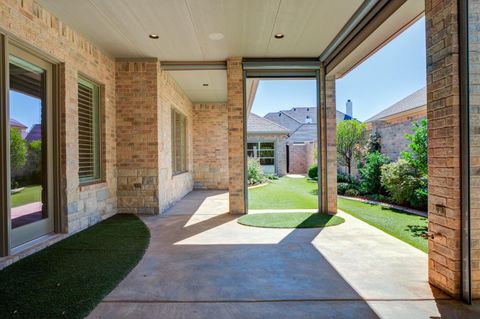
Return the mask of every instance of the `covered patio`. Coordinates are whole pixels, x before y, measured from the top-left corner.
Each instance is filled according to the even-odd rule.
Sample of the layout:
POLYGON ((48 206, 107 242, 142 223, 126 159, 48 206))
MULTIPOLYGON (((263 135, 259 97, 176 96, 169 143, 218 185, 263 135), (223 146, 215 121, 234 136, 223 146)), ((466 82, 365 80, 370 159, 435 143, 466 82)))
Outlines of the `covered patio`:
POLYGON ((268 229, 242 226, 235 221, 239 217, 228 214, 228 193, 215 191, 193 191, 163 215, 142 217, 151 232, 151 244, 142 260, 126 278, 91 313, 90 318, 152 317, 199 318, 430 318, 473 318, 479 314, 480 308, 468 308, 427 283, 427 254, 343 212, 337 213, 347 221, 339 226, 321 229, 268 229))
POLYGON ((184 0, 118 0, 112 1, 0 0, 0 269, 117 214, 139 214, 151 232, 150 246, 140 263, 93 311, 91 318, 146 317, 217 317, 234 318, 253 317, 410 318, 439 317, 478 318, 478 304, 468 307, 457 300, 469 303, 480 297, 480 203, 479 101, 478 48, 479 0, 342 0, 332 1, 304 0, 184 0), (428 255, 337 210, 336 113, 335 82, 424 15, 426 23, 428 142, 429 153, 428 236, 428 255), (250 228, 237 224, 238 215, 248 214, 246 116, 256 91, 251 78, 310 78, 316 80, 318 149, 318 212, 342 216, 347 222, 332 228, 283 230, 250 228), (8 98, 14 90, 30 96, 32 78, 45 135, 42 141, 42 204, 46 211, 42 221, 29 220, 27 225, 12 228, 12 176, 10 152, 10 110, 15 107, 28 114, 23 104, 8 98), (22 87, 13 81, 20 74, 22 87))

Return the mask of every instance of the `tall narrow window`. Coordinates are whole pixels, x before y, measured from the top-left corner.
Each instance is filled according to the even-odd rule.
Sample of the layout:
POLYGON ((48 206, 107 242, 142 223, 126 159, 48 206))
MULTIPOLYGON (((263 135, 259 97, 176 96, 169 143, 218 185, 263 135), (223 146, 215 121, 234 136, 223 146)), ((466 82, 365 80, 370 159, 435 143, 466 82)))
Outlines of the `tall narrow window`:
POLYGON ((187 155, 186 130, 187 122, 186 117, 182 114, 173 109, 171 115, 172 129, 172 170, 173 174, 181 173, 187 171, 187 155))
POLYGON ((78 140, 79 162, 79 173, 80 183, 90 183, 101 179, 100 150, 100 132, 99 128, 100 124, 99 113, 99 86, 89 81, 79 77, 78 84, 78 140))

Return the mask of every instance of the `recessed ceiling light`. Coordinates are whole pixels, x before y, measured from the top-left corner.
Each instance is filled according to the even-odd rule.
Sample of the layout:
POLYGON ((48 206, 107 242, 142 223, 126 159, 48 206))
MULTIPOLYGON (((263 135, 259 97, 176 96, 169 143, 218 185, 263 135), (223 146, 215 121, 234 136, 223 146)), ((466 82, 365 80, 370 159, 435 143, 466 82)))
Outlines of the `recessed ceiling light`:
POLYGON ((150 33, 149 38, 154 39, 159 39, 159 35, 155 34, 151 34, 150 33))
POLYGON ((219 41, 217 40, 222 40, 224 38, 224 34, 217 32, 209 34, 209 38, 212 40, 219 41))
POLYGON ((205 87, 210 86, 208 85, 210 84, 206 83, 201 84, 205 87))
POLYGON ((284 34, 282 33, 278 33, 273 36, 277 39, 281 39, 284 38, 284 34))

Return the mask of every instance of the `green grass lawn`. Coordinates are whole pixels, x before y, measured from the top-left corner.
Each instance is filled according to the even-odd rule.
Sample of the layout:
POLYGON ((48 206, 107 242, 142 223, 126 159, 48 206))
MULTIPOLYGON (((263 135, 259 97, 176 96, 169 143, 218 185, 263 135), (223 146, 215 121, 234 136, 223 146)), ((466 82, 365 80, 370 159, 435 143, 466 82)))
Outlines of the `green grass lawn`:
POLYGON ((374 205, 353 200, 338 198, 338 208, 355 217, 413 246, 425 252, 428 252, 428 241, 426 237, 428 223, 427 218, 415 215, 384 207, 380 205, 374 205))
POLYGON ((317 182, 309 180, 306 178, 295 178, 284 177, 273 181, 268 185, 248 190, 249 209, 314 209, 318 208, 317 189, 317 182))
MULTIPOLYGON (((375 227, 425 252, 428 250, 428 241, 424 236, 427 231, 427 218, 399 211, 381 206, 364 203, 357 201, 340 198, 338 200, 338 208, 355 217, 362 220, 375 227)), ((306 178, 302 179, 283 177, 263 187, 256 188, 248 190, 249 206, 250 209, 313 209, 317 208, 317 183, 306 178)))
POLYGON ((328 214, 308 213, 294 212, 296 213, 269 213, 249 214, 245 215, 238 219, 238 223, 243 225, 264 228, 319 228, 339 225, 345 221, 342 217, 334 216, 328 214))
POLYGON ((20 192, 12 195, 11 198, 11 206, 14 207, 21 206, 27 204, 41 201, 41 195, 42 187, 39 185, 35 185, 33 186, 27 186, 20 192))
POLYGON ((101 300, 123 279, 142 257, 148 245, 150 236, 148 228, 136 215, 119 214, 74 235, 21 260, 0 271, 0 318, 83 318, 88 315, 101 300))

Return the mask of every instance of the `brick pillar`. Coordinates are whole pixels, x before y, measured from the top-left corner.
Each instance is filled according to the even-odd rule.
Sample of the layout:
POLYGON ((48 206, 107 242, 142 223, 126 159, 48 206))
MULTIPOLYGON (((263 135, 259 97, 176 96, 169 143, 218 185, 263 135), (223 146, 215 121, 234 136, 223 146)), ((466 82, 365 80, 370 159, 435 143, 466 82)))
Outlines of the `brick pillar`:
POLYGON ((323 70, 321 70, 320 89, 320 104, 321 106, 319 114, 320 136, 319 135, 321 160, 323 169, 319 176, 321 176, 322 190, 321 199, 322 197, 322 203, 329 202, 327 207, 323 205, 319 209, 323 212, 327 212, 335 215, 337 211, 337 170, 336 147, 336 107, 335 84, 335 78, 327 76, 324 82, 323 77, 323 70), (322 128, 326 122, 326 131, 322 128), (326 110, 324 110, 324 103, 326 103, 326 110))
POLYGON ((142 61, 116 61, 116 111, 117 153, 118 197, 118 212, 123 213, 136 213, 159 214, 158 188, 158 169, 159 165, 158 156, 159 143, 158 134, 158 120, 157 106, 158 100, 157 89, 159 62, 153 59, 142 61))
POLYGON ((245 176, 244 137, 245 133, 243 93, 243 79, 242 58, 235 57, 227 59, 227 76, 228 98, 227 104, 228 112, 228 152, 229 156, 228 160, 229 174, 229 202, 231 214, 246 214, 245 191, 245 176))
POLYGON ((478 35, 480 16, 480 0, 469 0, 468 15, 469 27, 469 67, 469 85, 470 97, 469 101, 470 143, 470 193, 471 253, 472 258, 471 263, 471 281, 472 297, 476 299, 480 298, 480 61, 478 58, 480 54, 480 40, 478 35))
POLYGON ((455 297, 460 297, 461 279, 461 195, 460 142, 459 62, 457 1, 437 0, 425 0, 427 50, 427 94, 429 165, 429 198, 428 209, 429 231, 435 235, 433 239, 429 239, 429 282, 455 297))

